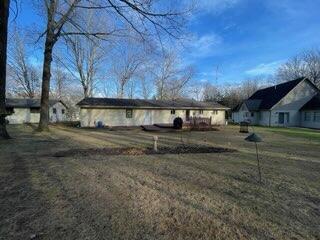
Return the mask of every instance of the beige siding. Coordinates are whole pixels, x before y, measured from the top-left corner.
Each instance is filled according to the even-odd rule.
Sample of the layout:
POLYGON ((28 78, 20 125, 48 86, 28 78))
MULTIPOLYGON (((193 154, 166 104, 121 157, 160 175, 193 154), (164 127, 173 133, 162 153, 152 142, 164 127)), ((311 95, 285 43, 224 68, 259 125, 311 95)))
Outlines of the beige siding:
POLYGON ((66 121, 66 109, 64 105, 60 102, 57 103, 51 107, 50 106, 49 112, 50 118, 50 122, 57 122, 66 121), (56 109, 56 113, 53 112, 53 109, 56 109), (63 114, 62 115, 62 111, 63 109, 65 113, 63 114))
MULTIPOLYGON (((30 112, 30 108, 14 108, 14 113, 6 118, 9 122, 9 124, 14 124, 33 123, 38 123, 40 119, 40 113, 32 113, 30 112)), ((50 122, 65 121, 66 119, 66 115, 61 113, 63 108, 66 112, 66 110, 65 106, 59 102, 53 106, 49 109, 50 122), (56 108, 57 112, 57 114, 53 114, 53 108, 56 108)))
POLYGON ((313 128, 320 129, 320 122, 319 120, 315 120, 314 115, 316 114, 320 115, 320 110, 313 110, 315 111, 302 111, 301 114, 301 126, 304 127, 309 128, 313 128), (310 119, 309 120, 305 119, 305 113, 308 112, 310 117, 310 119))
POLYGON ((259 119, 259 125, 265 126, 269 126, 270 122, 269 120, 270 118, 270 111, 260 111, 259 114, 260 114, 259 119))
MULTIPOLYGON (((80 116, 81 126, 86 127, 93 127, 100 121, 107 126, 130 126, 151 125, 157 123, 172 123, 174 119, 179 116, 185 121, 186 119, 186 110, 175 110, 175 114, 171 114, 171 110, 160 110, 138 109, 133 109, 133 114, 132 118, 126 118, 126 109, 100 109, 82 108, 80 111, 80 116)), ((225 110, 219 110, 218 112, 214 112, 211 110, 204 110, 202 115, 198 110, 190 110, 190 116, 212 117, 212 124, 220 125, 225 124, 225 110)))
POLYGON ((9 124, 15 124, 30 123, 32 119, 33 121, 35 117, 33 116, 31 120, 30 108, 14 108, 14 113, 11 115, 7 116, 7 118, 6 118, 9 122, 9 124))

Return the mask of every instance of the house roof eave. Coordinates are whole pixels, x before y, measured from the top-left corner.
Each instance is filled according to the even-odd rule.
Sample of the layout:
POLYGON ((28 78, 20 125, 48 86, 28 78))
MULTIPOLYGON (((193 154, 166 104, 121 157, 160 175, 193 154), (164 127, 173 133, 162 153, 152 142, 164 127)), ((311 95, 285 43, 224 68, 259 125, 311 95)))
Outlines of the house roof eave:
POLYGON ((172 110, 170 109, 179 110, 230 110, 230 108, 224 107, 174 107, 176 106, 170 107, 152 107, 134 106, 113 106, 95 105, 77 105, 81 108, 90 109, 139 109, 144 110, 142 109, 155 110, 172 110))

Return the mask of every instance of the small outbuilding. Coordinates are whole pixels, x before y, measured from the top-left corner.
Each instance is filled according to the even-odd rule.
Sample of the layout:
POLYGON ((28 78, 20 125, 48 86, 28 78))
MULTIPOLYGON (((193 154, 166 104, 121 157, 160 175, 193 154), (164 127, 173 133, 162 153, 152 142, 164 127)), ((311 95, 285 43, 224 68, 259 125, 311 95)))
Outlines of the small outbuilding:
MULTIPOLYGON (((9 124, 36 123, 38 123, 40 119, 40 99, 27 99, 8 98, 6 101, 6 108, 7 112, 12 113, 5 118, 8 120, 9 124)), ((66 120, 66 111, 67 107, 62 101, 58 100, 49 100, 49 117, 50 122, 58 122, 66 120)))
POLYGON ((80 108, 80 121, 82 127, 94 127, 99 125, 110 126, 135 126, 159 124, 172 124, 175 118, 180 117, 185 123, 196 117, 209 118, 212 125, 226 125, 225 114, 229 108, 215 102, 202 102, 188 99, 170 100, 154 100, 132 99, 102 98, 85 98, 77 104, 80 108))

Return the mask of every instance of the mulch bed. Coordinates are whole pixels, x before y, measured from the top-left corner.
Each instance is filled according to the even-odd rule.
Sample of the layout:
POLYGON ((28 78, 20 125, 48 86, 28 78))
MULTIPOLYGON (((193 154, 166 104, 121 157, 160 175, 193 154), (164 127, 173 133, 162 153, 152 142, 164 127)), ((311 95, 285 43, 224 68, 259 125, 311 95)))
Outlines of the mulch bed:
POLYGON ((57 152, 52 156, 57 157, 63 157, 78 156, 105 155, 142 155, 165 154, 182 154, 205 153, 227 153, 236 152, 236 150, 227 148, 214 147, 199 145, 180 145, 182 146, 170 147, 160 147, 157 152, 150 148, 137 148, 133 147, 119 148, 98 148, 78 149, 74 149, 63 151, 57 152))

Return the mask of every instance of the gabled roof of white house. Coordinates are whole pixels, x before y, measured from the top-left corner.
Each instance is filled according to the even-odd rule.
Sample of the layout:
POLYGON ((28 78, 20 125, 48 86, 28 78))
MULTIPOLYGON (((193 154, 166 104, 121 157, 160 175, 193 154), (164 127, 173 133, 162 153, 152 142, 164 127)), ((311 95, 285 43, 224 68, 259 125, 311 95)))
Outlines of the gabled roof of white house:
POLYGON ((249 99, 250 100, 259 100, 261 101, 258 109, 261 110, 266 110, 270 109, 276 104, 284 97, 301 82, 306 79, 304 78, 298 78, 298 79, 280 84, 270 87, 256 91, 249 99))
MULTIPOLYGON (((25 99, 11 98, 7 98, 6 101, 6 107, 9 108, 40 108, 40 99, 25 99)), ((66 106, 61 100, 51 99, 49 101, 49 105, 50 107, 54 105, 59 102, 61 102, 66 108, 66 106)))
POLYGON ((216 102, 204 102, 187 99, 169 100, 155 100, 133 99, 129 99, 107 98, 86 98, 82 100, 77 104, 81 107, 92 108, 98 107, 103 108, 124 108, 157 109, 223 109, 227 110, 228 108, 216 102))
POLYGON ((307 81, 311 83, 313 85, 311 81, 306 78, 302 77, 295 80, 290 81, 256 91, 250 98, 246 100, 241 104, 240 104, 236 107, 235 107, 233 111, 239 111, 242 104, 245 104, 249 111, 269 110, 270 109, 275 105, 291 91, 301 82, 303 81, 307 81))

